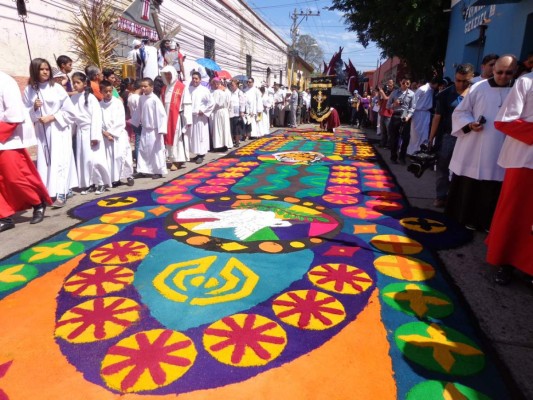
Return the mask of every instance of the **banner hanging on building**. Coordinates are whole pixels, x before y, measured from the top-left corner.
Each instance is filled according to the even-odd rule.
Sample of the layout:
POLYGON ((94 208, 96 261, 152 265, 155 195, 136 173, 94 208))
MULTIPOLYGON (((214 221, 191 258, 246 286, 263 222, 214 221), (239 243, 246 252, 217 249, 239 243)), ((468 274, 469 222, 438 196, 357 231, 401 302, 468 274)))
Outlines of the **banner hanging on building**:
POLYGON ((145 37, 153 41, 157 41, 160 39, 155 25, 154 16, 155 11, 151 0, 134 0, 133 2, 124 12, 119 18, 117 22, 117 29, 128 33, 134 36, 142 38, 145 37))
POLYGON ((320 122, 328 118, 331 112, 330 102, 331 94, 331 89, 335 82, 335 76, 322 76, 320 77, 312 77, 310 82, 311 102, 311 106, 310 117, 319 122, 320 122))

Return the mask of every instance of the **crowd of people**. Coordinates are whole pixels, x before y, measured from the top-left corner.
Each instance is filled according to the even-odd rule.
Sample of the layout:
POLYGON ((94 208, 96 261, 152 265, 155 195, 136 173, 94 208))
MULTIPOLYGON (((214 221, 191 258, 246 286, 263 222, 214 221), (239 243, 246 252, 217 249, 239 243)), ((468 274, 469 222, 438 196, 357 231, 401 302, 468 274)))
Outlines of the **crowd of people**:
MULTIPOLYGON (((47 205, 61 208, 75 192, 100 194, 121 184, 134 185, 134 179, 142 177, 162 178, 171 170, 183 169, 186 162, 202 163, 207 151, 224 151, 239 146, 241 142, 268 135, 271 127, 294 127, 309 121, 311 97, 309 90, 300 91, 296 84, 286 89, 276 82, 271 88, 265 81, 258 85, 251 76, 245 82, 214 76, 206 81, 205 70, 184 71, 184 59, 176 42, 164 40, 159 50, 135 39, 130 57, 137 67, 138 79, 119 79, 113 70, 89 65, 82 71, 72 72, 72 60, 64 54, 56 59, 57 68, 41 57, 31 61, 29 81, 21 99, 15 83, 8 75, 1 74, 0 149, 0 232, 14 228, 12 214, 33 207, 32 224, 42 222, 47 205), (25 150, 37 139, 37 169, 25 150)), ((474 77, 474 67, 469 64, 458 65, 453 79, 438 79, 413 83, 405 76, 396 88, 392 79, 361 96, 356 90, 350 100, 353 126, 376 127, 382 148, 390 149, 390 162, 404 164, 425 145, 437 154, 435 206, 444 208, 445 213, 469 229, 489 232, 489 261, 500 266, 497 276, 498 283, 508 283, 514 266, 533 275, 532 259, 523 255, 532 245, 533 208, 525 206, 533 200, 533 144, 531 87, 533 54, 520 65, 515 56, 490 54, 483 58, 481 75, 474 77)))
POLYGON ((393 164, 406 164, 408 157, 414 158, 419 151, 436 153, 436 194, 433 206, 443 208, 445 213, 468 229, 488 233, 488 262, 499 267, 495 276, 496 283, 506 284, 511 280, 515 267, 533 277, 533 259, 530 252, 533 247, 533 207, 529 206, 533 201, 533 102, 532 81, 533 53, 520 63, 515 56, 489 54, 483 58, 481 75, 474 77, 474 66, 466 63, 457 66, 454 79, 438 79, 417 82, 415 91, 409 78, 403 78, 397 88, 391 79, 377 89, 377 97, 370 98, 380 118, 376 119, 381 148, 390 149, 390 159, 393 164))
POLYGON ((99 195, 122 184, 133 186, 136 178, 149 177, 156 179, 164 177, 167 173, 185 167, 186 162, 202 163, 207 151, 225 151, 238 146, 244 141, 267 135, 273 126, 295 126, 309 120, 310 91, 299 92, 296 84, 288 91, 276 82, 271 88, 265 81, 258 85, 251 76, 245 82, 218 76, 200 65, 186 73, 184 58, 176 41, 163 40, 158 50, 146 41, 135 39, 128 56, 135 68, 138 79, 120 78, 113 69, 88 65, 81 71, 73 71, 73 60, 66 55, 58 56, 55 66, 43 58, 34 58, 29 65, 29 80, 21 98, 13 80, 3 73, 2 80, 9 83, 0 88, 4 110, 1 114, 0 171, 0 232, 14 228, 13 213, 34 207, 32 224, 42 222, 47 206, 62 208, 74 193, 99 195), (26 149, 37 144, 37 169, 26 149), (3 173, 16 168, 18 173, 3 173))

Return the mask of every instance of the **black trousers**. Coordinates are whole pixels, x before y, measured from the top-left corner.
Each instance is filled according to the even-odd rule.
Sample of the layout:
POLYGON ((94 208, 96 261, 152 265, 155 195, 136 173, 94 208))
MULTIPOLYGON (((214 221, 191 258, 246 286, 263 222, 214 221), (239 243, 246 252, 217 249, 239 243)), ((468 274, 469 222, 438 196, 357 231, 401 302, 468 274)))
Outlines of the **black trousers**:
POLYGON ((405 122, 401 120, 401 115, 392 115, 388 128, 389 139, 391 154, 390 159, 394 161, 398 161, 398 156, 400 160, 405 160, 407 148, 409 144, 410 138, 410 122, 412 121, 405 122))
POLYGON ((234 117, 230 117, 230 130, 232 137, 233 142, 236 146, 239 145, 239 141, 244 132, 244 127, 242 118, 238 116, 234 117))

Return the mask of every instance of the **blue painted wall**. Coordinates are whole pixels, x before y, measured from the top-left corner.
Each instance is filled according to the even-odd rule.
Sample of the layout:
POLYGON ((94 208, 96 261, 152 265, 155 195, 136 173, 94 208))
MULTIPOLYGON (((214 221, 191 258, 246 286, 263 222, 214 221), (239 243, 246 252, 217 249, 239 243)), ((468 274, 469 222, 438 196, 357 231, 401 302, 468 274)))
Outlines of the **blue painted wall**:
POLYGON ((533 50, 533 0, 522 0, 518 3, 502 4, 483 6, 477 8, 471 8, 464 19, 463 14, 463 9, 467 9, 472 0, 462 0, 452 7, 450 19, 450 26, 447 47, 444 76, 454 77, 455 65, 466 62, 473 64, 478 72, 484 54, 495 53, 500 55, 508 53, 516 55, 520 59, 524 59, 527 53, 533 50), (486 33, 486 37, 484 45, 479 44, 480 30, 479 25, 484 17, 490 19, 486 33))

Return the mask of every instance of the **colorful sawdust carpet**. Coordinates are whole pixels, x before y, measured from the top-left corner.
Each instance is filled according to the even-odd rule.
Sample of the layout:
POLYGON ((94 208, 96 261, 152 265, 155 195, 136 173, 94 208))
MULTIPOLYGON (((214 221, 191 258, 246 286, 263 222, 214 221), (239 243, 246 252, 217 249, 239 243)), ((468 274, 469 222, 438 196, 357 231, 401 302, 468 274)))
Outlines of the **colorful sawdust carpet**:
POLYGON ((340 130, 334 134, 295 130, 266 136, 156 189, 109 196, 76 208, 74 212, 83 222, 0 262, 0 399, 230 399, 506 399, 505 388, 472 323, 441 273, 434 250, 458 245, 468 240, 468 233, 435 212, 411 209, 394 179, 363 136, 340 130))

